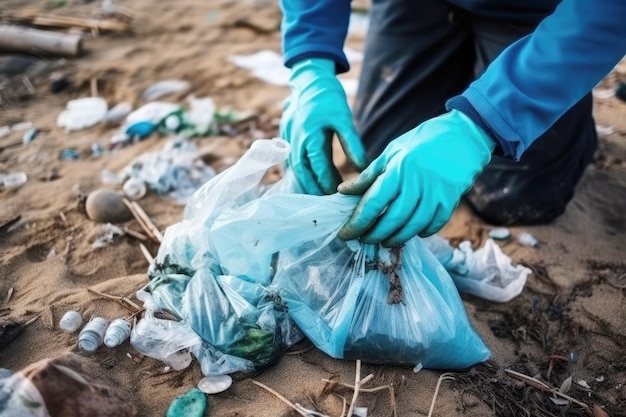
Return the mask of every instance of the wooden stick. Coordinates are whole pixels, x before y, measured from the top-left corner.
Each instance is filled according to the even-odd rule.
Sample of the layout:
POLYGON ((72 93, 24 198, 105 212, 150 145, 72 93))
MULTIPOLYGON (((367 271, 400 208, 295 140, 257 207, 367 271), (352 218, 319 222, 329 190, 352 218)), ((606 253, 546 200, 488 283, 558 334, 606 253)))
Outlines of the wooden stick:
POLYGON ((139 247, 143 255, 149 264, 151 264, 154 262, 154 258, 150 253, 146 246, 141 243, 139 243, 139 247))
POLYGON ((71 56, 78 56, 82 51, 82 37, 75 35, 65 34, 11 25, 0 25, 0 49, 8 49, 23 52, 36 52, 40 54, 42 52, 54 55, 71 56))
POLYGON ((356 359, 356 372, 355 381, 354 392, 350 406, 347 413, 347 416, 350 417, 353 415, 354 407, 356 406, 356 402, 358 398, 359 391, 361 379, 360 377, 361 367, 361 363, 360 359, 356 359))
POLYGON ((157 243, 161 243, 163 241, 163 237, 157 228, 152 222, 148 216, 138 204, 132 204, 132 202, 125 198, 122 200, 126 206, 130 211, 146 234, 153 240, 157 243), (146 218, 149 223, 150 224, 146 223, 146 218), (158 234, 159 235, 155 234, 155 229, 158 234))
POLYGON ((99 31, 126 32, 129 28, 127 23, 114 19, 108 19, 102 20, 63 16, 35 16, 32 20, 33 24, 41 26, 74 28, 75 27, 92 30, 95 29, 99 31))
POLYGON ((163 239, 163 235, 142 208, 137 202, 134 201, 130 203, 135 209, 144 222, 150 230, 158 240, 158 243, 162 243, 163 239))
POLYGON ((442 374, 441 374, 438 380, 434 394, 432 400, 428 415, 428 417, 432 417, 432 415, 439 390, 442 381, 447 380, 454 380, 454 378, 451 373, 444 373, 442 374))
POLYGON ((262 388, 272 394, 281 401, 297 412, 302 416, 304 417, 308 417, 308 414, 307 414, 296 407, 293 403, 277 392, 271 388, 255 380, 251 380, 254 384, 262 388))
POLYGON ((90 80, 90 84, 91 96, 94 97, 98 97, 98 81, 97 77, 92 77, 90 80))
POLYGON ((124 227, 123 229, 125 233, 134 238, 142 242, 144 242, 149 239, 148 238, 148 237, 141 233, 134 230, 127 228, 129 227, 124 227))

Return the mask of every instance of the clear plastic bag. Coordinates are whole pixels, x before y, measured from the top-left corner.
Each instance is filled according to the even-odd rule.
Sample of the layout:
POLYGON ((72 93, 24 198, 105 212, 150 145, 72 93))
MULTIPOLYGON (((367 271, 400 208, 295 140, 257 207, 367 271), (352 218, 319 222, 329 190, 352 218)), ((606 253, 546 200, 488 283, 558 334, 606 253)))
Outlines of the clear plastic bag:
POLYGON ((178 359, 188 351, 199 360, 204 374, 221 374, 239 371, 251 371, 271 364, 277 360, 287 347, 303 337, 289 316, 285 307, 273 291, 268 289, 271 257, 253 273, 237 276, 227 273, 214 247, 215 239, 210 233, 211 225, 224 209, 238 206, 263 194, 268 188, 260 183, 267 169, 285 160, 290 148, 286 142, 276 139, 255 141, 251 148, 235 165, 207 182, 188 200, 183 221, 167 229, 160 249, 148 273, 151 282, 137 293, 149 314, 137 324, 131 335, 131 344, 143 353, 171 364, 171 355, 182 365, 189 363, 178 359), (180 321, 157 319, 154 315, 160 311, 165 311, 180 321))
POLYGON ((470 241, 464 241, 460 243, 458 248, 452 248, 447 241, 441 237, 435 235, 423 240, 427 246, 448 271, 453 279, 455 284, 459 291, 466 292, 491 301, 500 302, 507 302, 521 293, 531 270, 521 265, 513 265, 511 260, 492 239, 488 239, 483 247, 473 252, 470 241))
POLYGON ((335 358, 360 359, 371 363, 420 364, 428 368, 465 368, 488 358, 489 351, 469 322, 461 300, 451 278, 418 236, 406 243, 400 253, 376 246, 340 241, 335 234, 354 209, 359 198, 341 195, 321 196, 274 194, 259 198, 239 208, 225 210, 215 222, 211 231, 221 263, 230 273, 244 274, 262 267, 273 254, 278 253, 271 288, 275 289, 287 306, 291 317, 318 348, 335 358))

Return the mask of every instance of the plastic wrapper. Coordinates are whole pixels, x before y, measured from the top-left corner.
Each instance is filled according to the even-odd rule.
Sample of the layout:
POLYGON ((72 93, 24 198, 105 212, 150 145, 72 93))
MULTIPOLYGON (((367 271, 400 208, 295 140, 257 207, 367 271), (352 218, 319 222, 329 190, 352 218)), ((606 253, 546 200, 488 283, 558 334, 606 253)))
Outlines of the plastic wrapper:
POLYGON ((483 247, 474 252, 469 241, 460 242, 458 249, 452 248, 446 240, 438 236, 431 236, 423 241, 449 272, 456 286, 460 290, 491 301, 502 302, 507 302, 521 293, 531 270, 521 265, 513 265, 511 260, 492 239, 488 239, 483 247))
POLYGON ((367 362, 415 365, 420 364, 428 368, 464 368, 487 359, 489 351, 471 325, 452 279, 421 239, 417 237, 406 243, 402 249, 387 250, 379 246, 340 241, 335 235, 358 203, 358 197, 338 195, 320 196, 274 194, 259 198, 241 207, 225 210, 215 222, 211 232, 221 264, 230 273, 245 275, 247 271, 262 269, 268 258, 278 252, 271 285, 287 306, 291 317, 318 348, 335 358, 361 359, 367 362))

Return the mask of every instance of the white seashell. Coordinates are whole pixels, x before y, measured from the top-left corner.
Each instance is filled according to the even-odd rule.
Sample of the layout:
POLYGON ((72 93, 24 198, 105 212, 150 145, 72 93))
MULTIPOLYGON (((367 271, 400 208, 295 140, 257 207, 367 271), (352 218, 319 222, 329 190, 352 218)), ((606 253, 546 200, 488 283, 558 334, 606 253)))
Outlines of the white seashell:
POLYGON ((201 379, 198 384, 198 388, 203 392, 207 394, 215 394, 220 393, 228 389, 232 384, 232 378, 228 375, 214 375, 212 376, 208 376, 201 379))

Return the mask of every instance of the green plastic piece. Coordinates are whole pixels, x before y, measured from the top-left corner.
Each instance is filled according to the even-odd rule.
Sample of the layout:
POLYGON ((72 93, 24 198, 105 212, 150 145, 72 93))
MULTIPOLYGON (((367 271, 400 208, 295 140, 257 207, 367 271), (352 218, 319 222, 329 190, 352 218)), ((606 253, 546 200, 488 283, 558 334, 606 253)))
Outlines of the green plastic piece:
POLYGON ((165 417, 200 417, 204 416, 205 411, 207 408, 207 397, 203 392, 196 388, 195 388, 182 395, 174 399, 167 412, 165 417))

